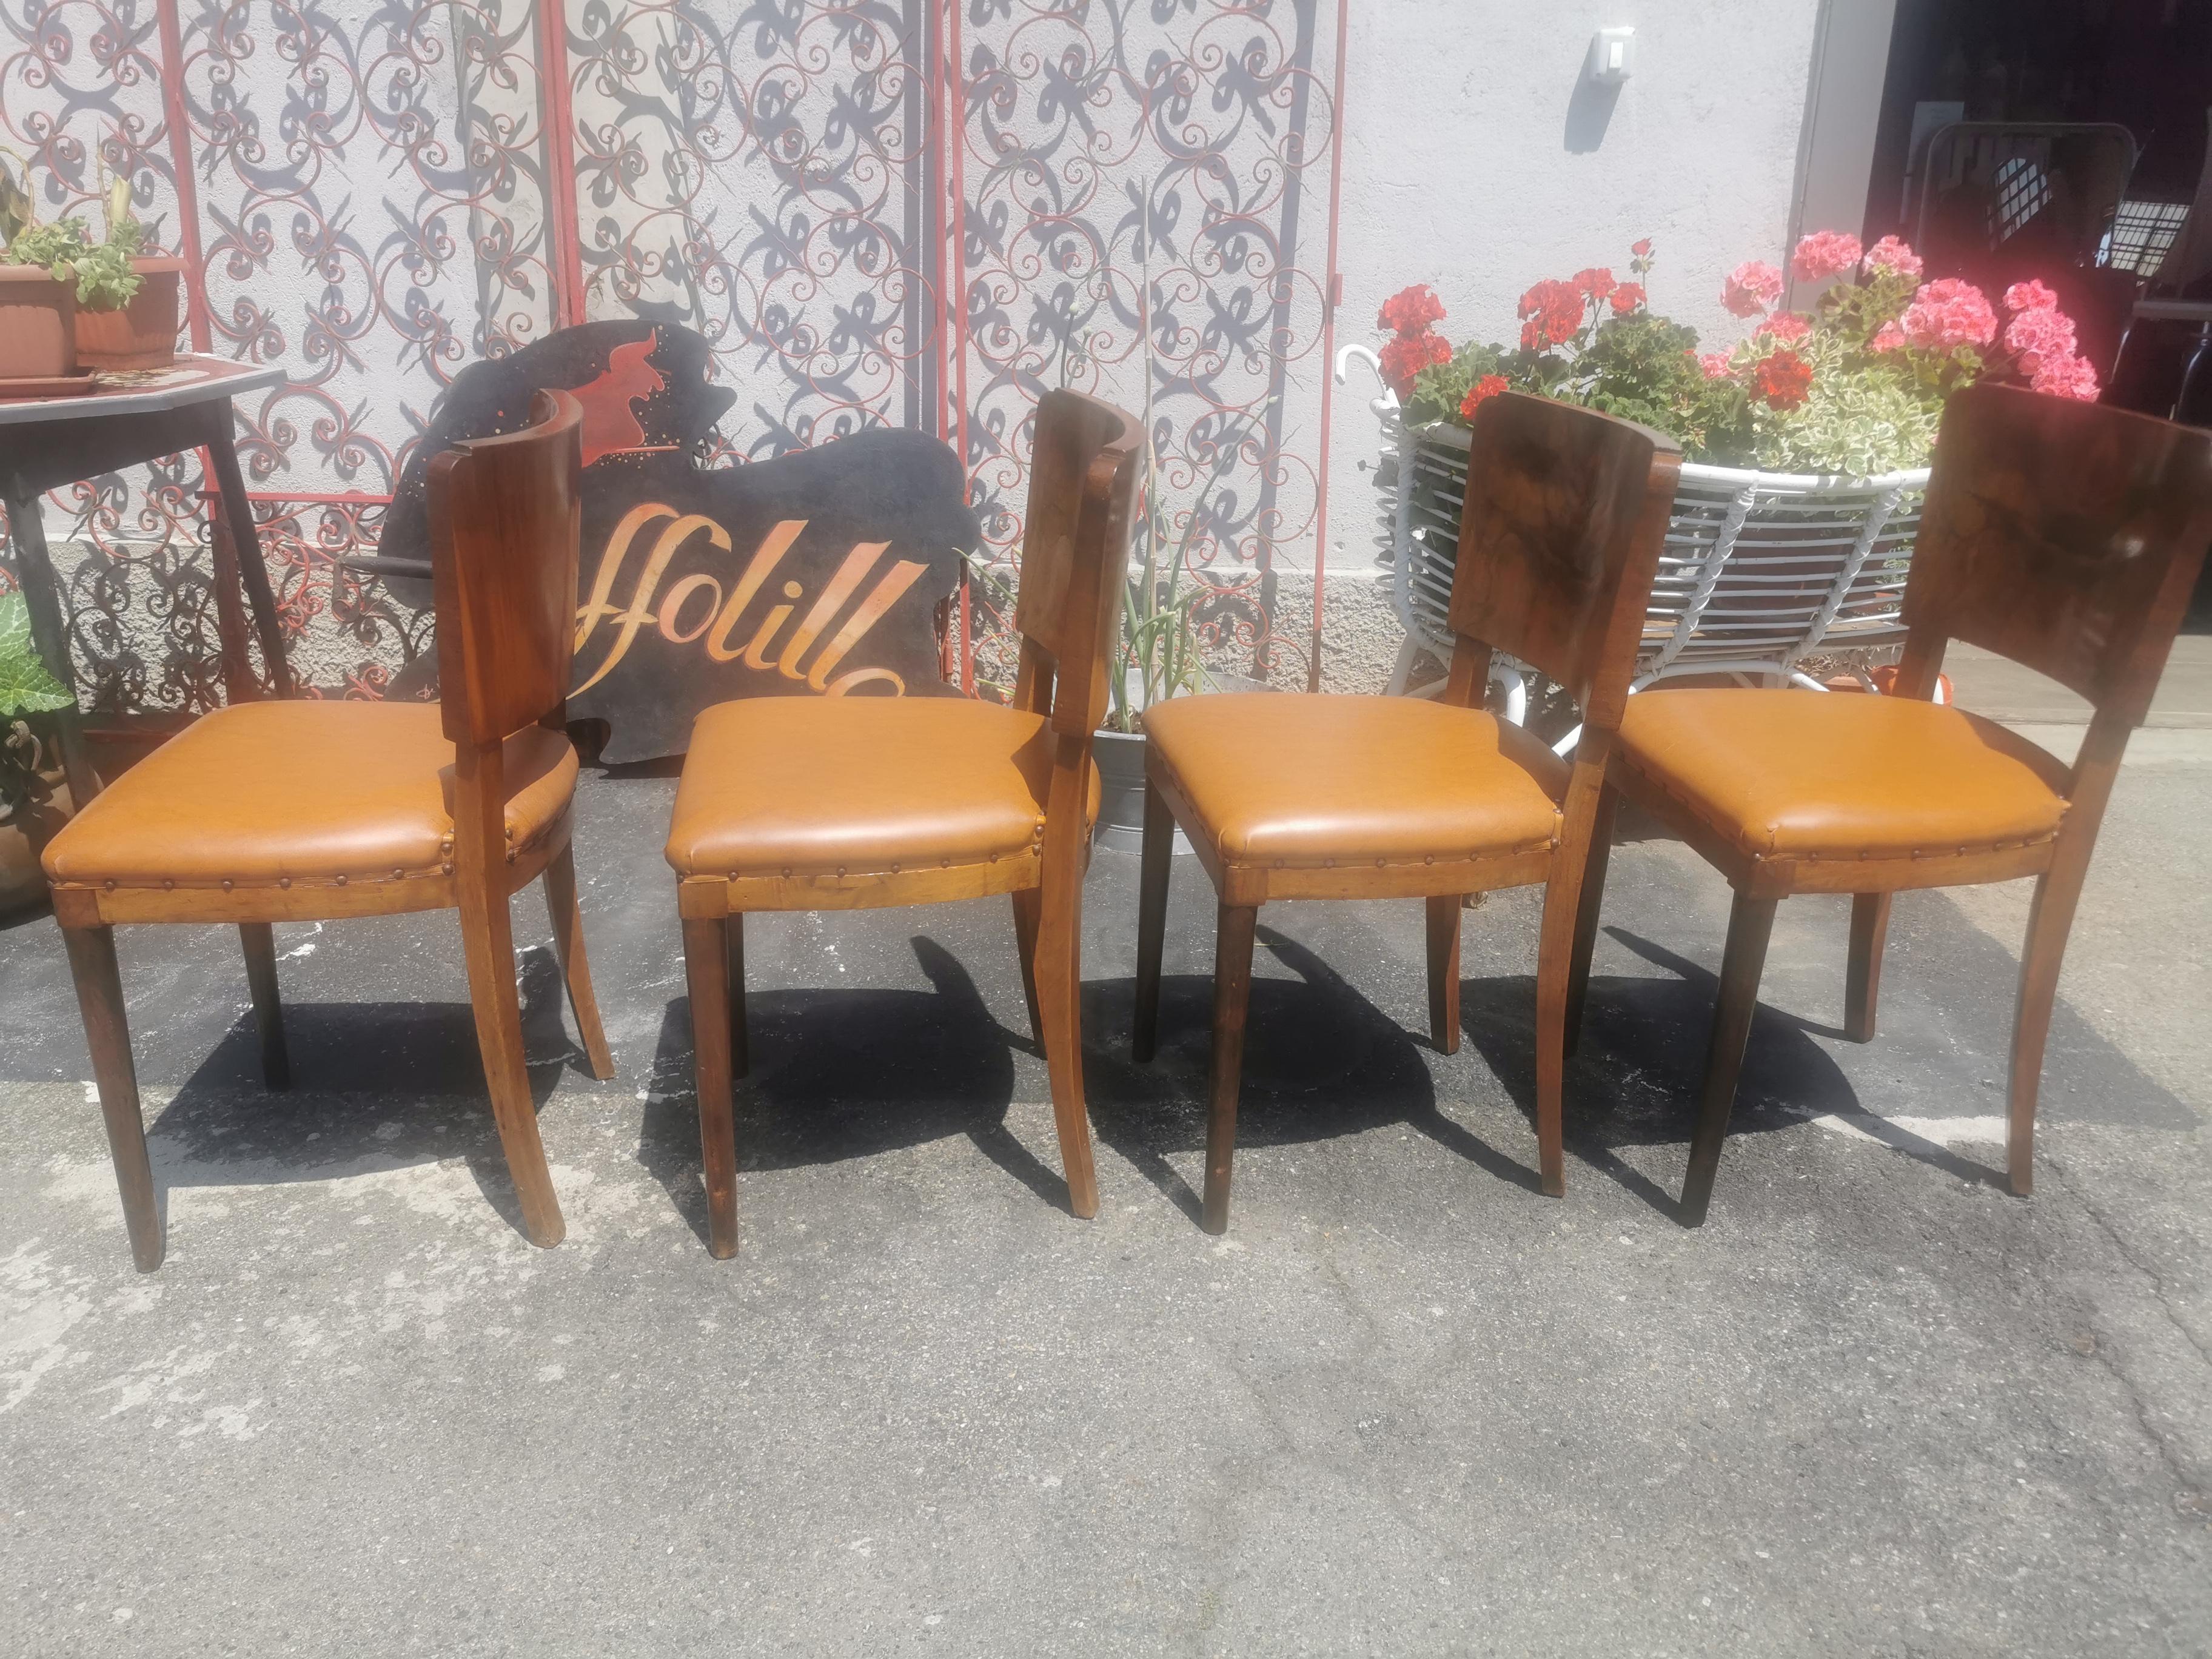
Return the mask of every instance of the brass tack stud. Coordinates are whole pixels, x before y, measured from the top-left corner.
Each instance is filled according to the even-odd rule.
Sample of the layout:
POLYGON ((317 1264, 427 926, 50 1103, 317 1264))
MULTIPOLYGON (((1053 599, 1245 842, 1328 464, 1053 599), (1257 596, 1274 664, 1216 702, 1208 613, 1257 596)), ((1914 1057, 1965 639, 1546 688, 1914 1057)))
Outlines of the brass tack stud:
POLYGON ((1433 866, 1435 860, 1434 855, 1425 855, 1424 863, 1429 866, 1433 866))
POLYGON ((173 890, 175 884, 173 879, 165 878, 161 884, 164 890, 173 890))
POLYGON ((114 879, 110 878, 106 880, 104 884, 105 889, 109 891, 114 891, 117 884, 114 879))
POLYGON ((901 866, 899 863, 894 861, 890 866, 890 872, 895 875, 901 873, 901 866))
POLYGON ((289 876, 281 877, 278 884, 281 888, 289 890, 292 884, 289 876))
POLYGON ((441 873, 449 875, 453 873, 454 866, 450 861, 441 864, 441 873))
POLYGON ((398 879, 403 879, 404 875, 404 868, 395 867, 392 872, 393 878, 398 879))
POLYGON ((792 866, 781 866, 781 875, 785 878, 789 878, 792 874, 792 866))
POLYGON ((231 891, 234 888, 234 884, 231 878, 223 878, 221 883, 222 889, 226 891, 231 891))
POLYGON ((1381 869, 1385 867, 1386 860, 1382 857, 1377 857, 1375 861, 1376 867, 1381 869))
POLYGON ((844 877, 847 873, 847 866, 840 866, 836 867, 836 874, 841 878, 844 877))
POLYGON ((342 887, 347 884, 348 878, 345 874, 340 874, 336 877, 336 884, 342 887))

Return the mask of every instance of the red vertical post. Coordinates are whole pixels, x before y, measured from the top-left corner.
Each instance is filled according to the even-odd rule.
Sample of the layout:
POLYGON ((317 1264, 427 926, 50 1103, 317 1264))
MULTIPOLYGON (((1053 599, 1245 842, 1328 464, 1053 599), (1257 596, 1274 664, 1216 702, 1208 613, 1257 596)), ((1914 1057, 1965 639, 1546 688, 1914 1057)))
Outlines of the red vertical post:
POLYGON ((176 192, 179 254, 184 260, 188 335, 194 352, 211 351, 211 324, 207 294, 187 105, 184 92, 185 66, 178 0, 158 0, 157 18, 161 49, 163 106, 176 192))
POLYGON ((1338 264, 1345 81, 1350 0, 1338 0, 1335 55, 1333 74, 1329 211, 1322 368, 1322 379, 1318 461, 1310 650, 1308 690, 1316 692, 1321 689, 1330 454, 1334 380, 1334 327, 1342 297, 1342 278, 1338 264))
POLYGON ((565 33, 565 0, 544 0, 536 15, 545 162, 548 183, 548 243, 556 329, 572 326, 586 319, 575 171, 575 135, 565 33))

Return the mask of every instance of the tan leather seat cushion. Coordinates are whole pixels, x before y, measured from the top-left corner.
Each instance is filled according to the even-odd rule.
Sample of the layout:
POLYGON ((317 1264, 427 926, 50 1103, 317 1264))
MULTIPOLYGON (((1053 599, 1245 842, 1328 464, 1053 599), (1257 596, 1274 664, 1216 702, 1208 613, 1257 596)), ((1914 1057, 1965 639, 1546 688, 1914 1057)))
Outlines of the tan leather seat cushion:
POLYGON ((1549 846, 1558 835, 1567 768, 1535 738, 1483 712, 1403 697, 1233 692, 1180 698, 1154 706, 1145 718, 1154 751, 1202 823, 1203 836, 1224 860, 1292 867, 1348 863, 1401 863, 1486 855, 1549 846))
MULTIPOLYGON (((955 697, 823 698, 800 696, 746 699, 709 707, 696 721, 672 820, 665 856, 678 874, 745 877, 867 873, 978 864, 1034 851, 1042 842, 1054 743, 1041 715, 955 697)), ((1089 782, 1086 823, 1097 817, 1100 784, 1094 765, 1089 782)))
MULTIPOLYGON (((52 881, 125 886, 269 884, 282 879, 379 878, 437 873, 451 856, 450 774, 454 753, 434 704, 301 701, 255 702, 218 710, 183 731, 99 794, 46 848, 43 863, 52 881)), ((554 823, 570 799, 578 774, 577 757, 564 735, 532 726, 509 738, 505 756, 508 846, 525 847, 554 823)))
POLYGON ((1909 698, 1788 690, 1654 690, 1630 698, 1620 737, 1620 758, 1745 852, 1758 856, 1842 858, 1950 854, 2043 840, 2055 833, 2064 809, 2067 769, 2045 750, 1978 715, 1909 698))

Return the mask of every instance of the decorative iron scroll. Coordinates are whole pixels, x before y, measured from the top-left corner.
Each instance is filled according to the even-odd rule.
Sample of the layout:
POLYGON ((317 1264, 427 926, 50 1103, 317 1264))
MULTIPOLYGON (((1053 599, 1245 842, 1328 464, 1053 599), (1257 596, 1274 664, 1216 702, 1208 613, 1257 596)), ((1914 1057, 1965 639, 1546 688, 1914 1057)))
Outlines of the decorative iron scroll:
MULTIPOLYGON (((240 407, 240 455, 274 549, 295 669, 323 694, 374 697, 421 656, 424 623, 398 597, 337 562, 372 537, 441 394, 468 362, 506 356, 571 322, 641 318, 696 329, 711 347, 710 377, 737 394, 714 453, 763 459, 881 425, 940 434, 956 444, 994 562, 1015 562, 1036 399, 1054 384, 1088 389, 1149 415, 1159 509, 1147 532, 1216 593, 1202 618, 1220 659, 1279 667, 1291 650, 1268 623, 1275 578, 1303 568, 1318 526, 1326 240, 1338 0, 0 0, 0 143, 27 159, 40 212, 97 214, 104 171, 126 175, 154 246, 185 257, 196 346, 287 368, 288 384, 240 407)), ((202 708, 216 691, 193 456, 58 491, 48 504, 88 702, 101 708, 202 708)), ((969 644, 984 683, 1006 678, 1006 635, 978 589, 969 644)))

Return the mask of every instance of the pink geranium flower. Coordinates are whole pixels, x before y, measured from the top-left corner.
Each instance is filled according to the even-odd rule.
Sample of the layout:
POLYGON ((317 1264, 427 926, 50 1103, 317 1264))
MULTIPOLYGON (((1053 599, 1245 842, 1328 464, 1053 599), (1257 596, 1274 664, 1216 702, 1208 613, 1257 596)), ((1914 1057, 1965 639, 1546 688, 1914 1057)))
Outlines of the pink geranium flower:
POLYGON ((2039 307, 2020 310, 2005 330, 2005 343, 2019 356, 2021 371, 2033 377, 2045 361, 2074 357, 2077 349, 2076 329, 2072 320, 2053 307, 2039 307))
POLYGON ((1768 336, 1779 343, 1790 343, 1803 337, 1811 332, 1810 325, 1803 317, 1795 313, 1782 312, 1767 318, 1756 331, 1768 336))
POLYGON ((1698 358, 1698 366, 1708 380, 1728 379, 1730 373, 1730 358, 1729 354, 1717 352, 1700 355, 1698 358))
POLYGON ((2005 292, 2002 301, 2008 310, 2023 313, 2056 310, 2060 303, 2058 295, 2039 280, 2031 279, 2011 285, 2005 292))
POLYGON ((1923 284, 1899 322, 1908 343, 1922 349, 1948 352, 1964 345, 1986 345, 1995 339, 1997 330, 1996 317, 1985 295, 1975 286, 1952 277, 1923 284))
POLYGON ((1883 325, 1870 339, 1869 347, 1873 351, 1887 353, 1904 349, 1910 343, 1895 321, 1883 325))
POLYGON ((1858 238, 1847 233, 1826 231, 1810 234, 1800 240, 1792 258, 1792 270, 1800 281, 1818 282, 1856 270, 1862 258, 1862 246, 1858 238))
POLYGON ((1888 235, 1880 240, 1867 252, 1864 263, 1870 271, 1889 271, 1916 277, 1923 273, 1923 263, 1910 246, 1895 235, 1888 235))
POLYGON ((2076 356, 2047 357, 2036 370, 2032 383, 2033 389, 2039 392, 2084 401, 2095 401, 2101 392, 2094 368, 2085 358, 2076 356))
POLYGON ((1722 298, 1724 307, 1735 316, 1747 318, 1757 316, 1771 308, 1781 297, 1784 284, 1781 272, 1764 261, 1746 261, 1730 272, 1725 282, 1722 298))

